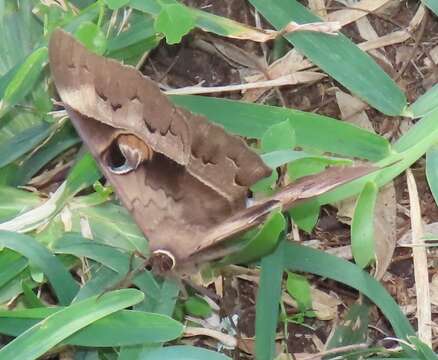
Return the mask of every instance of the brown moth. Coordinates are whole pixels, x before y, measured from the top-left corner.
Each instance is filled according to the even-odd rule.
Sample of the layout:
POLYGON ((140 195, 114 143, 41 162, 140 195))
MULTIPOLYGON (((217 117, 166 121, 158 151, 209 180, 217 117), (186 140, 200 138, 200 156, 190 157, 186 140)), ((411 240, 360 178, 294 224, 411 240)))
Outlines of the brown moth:
POLYGON ((95 158, 123 204, 130 211, 136 222, 148 239, 152 253, 151 263, 164 272, 173 268, 182 269, 223 256, 219 243, 262 223, 274 208, 287 209, 302 200, 314 197, 374 170, 368 166, 328 169, 324 173, 304 178, 279 191, 276 195, 246 209, 245 205, 248 188, 259 180, 270 175, 271 171, 257 154, 251 150, 241 138, 229 134, 221 127, 211 123, 205 118, 173 105, 159 89, 157 85, 134 68, 92 53, 67 33, 59 29, 54 31, 49 44, 49 56, 50 66, 56 87, 70 118, 79 134, 95 158))

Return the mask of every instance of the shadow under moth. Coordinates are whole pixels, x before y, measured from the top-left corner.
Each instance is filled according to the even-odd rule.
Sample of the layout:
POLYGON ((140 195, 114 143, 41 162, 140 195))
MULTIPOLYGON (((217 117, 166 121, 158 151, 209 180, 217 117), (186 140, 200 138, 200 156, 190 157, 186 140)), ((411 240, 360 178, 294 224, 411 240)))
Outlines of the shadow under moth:
POLYGON ((246 208, 248 189, 259 180, 270 175, 272 170, 246 144, 243 139, 228 133, 221 127, 209 122, 205 117, 193 114, 172 104, 154 82, 132 67, 92 53, 65 31, 58 29, 53 32, 49 45, 49 58, 52 75, 59 95, 74 126, 98 163, 104 175, 113 186, 118 197, 131 214, 149 241, 151 252, 150 262, 155 270, 162 273, 172 270, 182 272, 201 263, 214 260, 224 255, 224 240, 234 238, 249 229, 261 224, 274 209, 286 210, 302 201, 319 195, 374 170, 372 166, 362 166, 342 168, 330 168, 321 173, 303 178, 281 189, 274 195, 246 208))

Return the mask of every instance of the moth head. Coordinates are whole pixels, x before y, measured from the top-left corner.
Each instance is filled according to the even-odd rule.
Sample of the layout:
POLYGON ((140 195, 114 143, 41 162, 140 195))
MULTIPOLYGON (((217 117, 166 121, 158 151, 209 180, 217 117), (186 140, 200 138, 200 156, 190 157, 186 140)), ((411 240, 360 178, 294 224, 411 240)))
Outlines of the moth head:
POLYGON ((137 169, 139 165, 146 161, 152 160, 153 152, 150 146, 133 134, 119 134, 112 142, 106 151, 104 157, 106 165, 111 172, 119 175, 128 173, 137 169))

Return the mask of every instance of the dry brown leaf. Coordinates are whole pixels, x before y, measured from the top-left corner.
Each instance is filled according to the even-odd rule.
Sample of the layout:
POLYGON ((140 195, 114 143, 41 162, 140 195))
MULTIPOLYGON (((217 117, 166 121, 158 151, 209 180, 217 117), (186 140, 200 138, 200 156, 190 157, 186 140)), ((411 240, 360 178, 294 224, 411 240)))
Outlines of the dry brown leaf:
POLYGON ((425 10, 424 6, 420 5, 417 11, 411 20, 408 26, 405 30, 399 30, 383 36, 377 39, 372 40, 364 42, 358 45, 362 50, 367 51, 378 48, 403 42, 411 38, 411 35, 420 24, 425 16, 425 10))
MULTIPOLYGON (((293 49, 270 65, 264 73, 260 73, 246 77, 245 80, 248 82, 260 81, 266 79, 266 75, 270 79, 278 78, 286 75, 299 73, 302 70, 307 69, 313 66, 311 62, 304 58, 299 52, 293 49)), ((269 89, 261 89, 252 89, 245 92, 242 100, 250 102, 255 102, 264 95, 269 89)), ((314 81, 312 77, 303 78, 303 82, 314 81)))
MULTIPOLYGON (((305 24, 300 24, 293 22, 288 23, 283 29, 279 30, 261 29, 253 27, 240 23, 236 23, 236 28, 240 29, 226 35, 226 37, 231 38, 245 40, 250 40, 263 43, 275 39, 279 36, 299 31, 310 31, 321 32, 329 34, 337 34, 341 27, 338 21, 328 21, 326 22, 317 22, 305 24)), ((204 29, 202 30, 208 31, 208 29, 204 29)), ((230 19, 228 22, 232 22, 230 19)))
POLYGON ((233 348, 237 347, 237 339, 230 335, 212 329, 197 327, 190 327, 186 326, 184 330, 184 337, 207 336, 215 339, 219 341, 228 347, 233 348))
POLYGON ((340 22, 342 26, 346 25, 359 19, 365 16, 370 12, 373 12, 378 9, 385 5, 392 0, 363 0, 354 5, 355 9, 351 9, 347 8, 332 12, 326 17, 327 21, 336 21, 340 22))
POLYGON ((304 71, 293 74, 287 75, 271 80, 265 80, 251 83, 231 85, 211 87, 192 86, 176 89, 171 89, 164 91, 165 94, 170 95, 189 95, 222 92, 244 91, 250 89, 269 88, 278 86, 293 85, 302 84, 300 83, 319 80, 327 75, 318 72, 308 71, 304 71))
POLYGON ((325 4, 325 0, 309 0, 308 2, 308 6, 313 13, 318 16, 322 18, 326 17, 327 15, 327 10, 325 4))
POLYGON ((418 338, 428 346, 432 346, 431 321, 431 303, 429 285, 427 251, 424 245, 422 223, 420 205, 416 182, 411 170, 407 168, 406 172, 410 206, 410 211, 413 245, 417 245, 412 248, 413 255, 414 271, 415 285, 417 300, 418 338))

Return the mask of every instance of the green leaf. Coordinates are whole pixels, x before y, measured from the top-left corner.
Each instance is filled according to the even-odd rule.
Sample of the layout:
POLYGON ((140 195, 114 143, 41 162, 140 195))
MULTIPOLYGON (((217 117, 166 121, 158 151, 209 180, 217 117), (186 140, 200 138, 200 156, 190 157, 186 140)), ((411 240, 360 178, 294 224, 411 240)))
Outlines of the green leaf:
POLYGON ((75 32, 75 37, 91 51, 100 55, 104 53, 107 47, 107 41, 105 35, 101 29, 95 24, 91 22, 82 22, 78 28, 75 32))
POLYGON ((247 137, 260 139, 268 128, 273 125, 289 119, 295 132, 297 146, 342 155, 367 159, 374 161, 380 160, 392 153, 389 142, 382 137, 359 128, 351 124, 320 115, 284 108, 254 104, 230 100, 198 96, 178 96, 169 97, 175 104, 183 107, 193 112, 207 116, 210 121, 220 124, 229 132, 247 137))
POLYGON ((264 178, 260 180, 255 184, 251 186, 251 191, 255 192, 256 193, 260 193, 260 192, 269 194, 272 193, 278 178, 278 172, 274 170, 269 177, 264 178))
MULTIPOLYGON (((128 310, 122 310, 100 319, 87 326, 65 339, 62 343, 76 346, 99 347, 108 347, 134 345, 147 343, 164 342, 176 339, 182 334, 183 328, 182 324, 165 315, 128 310)), ((12 336, 18 336, 22 333, 42 320, 66 308, 56 307, 47 308, 39 308, 11 311, 0 311, 0 333, 12 336)))
POLYGON ((8 249, 3 249, 0 253, 0 286, 3 286, 13 279, 25 269, 27 268, 28 264, 28 260, 17 253, 8 249))
POLYGON ((123 290, 115 291, 105 294, 98 299, 94 297, 74 304, 49 316, 44 320, 29 329, 0 350, 0 358, 9 359, 15 358, 22 359, 36 359, 51 349, 65 339, 79 330, 108 315, 142 301, 143 295, 140 291, 132 289, 125 289, 123 290))
POLYGON ((256 303, 256 356, 257 360, 270 360, 274 358, 275 350, 275 342, 277 323, 279 312, 279 304, 281 296, 281 290, 282 278, 284 267, 284 263, 285 241, 281 241, 275 252, 268 256, 263 258, 261 262, 261 270, 256 303))
POLYGON ((438 4, 436 0, 423 0, 424 4, 433 11, 436 16, 438 16, 438 4))
POLYGON ((116 10, 128 4, 130 0, 104 0, 108 7, 112 10, 116 10))
POLYGON ((333 349, 345 346, 363 343, 365 343, 367 339, 369 318, 370 306, 367 304, 353 304, 344 318, 341 323, 337 326, 333 335, 330 339, 328 344, 327 349, 333 349))
POLYGON ((378 186, 372 181, 365 184, 365 185, 357 200, 351 225, 351 243, 353 256, 356 262, 360 267, 364 268, 375 261, 374 221, 374 210, 378 192, 378 186))
POLYGON ((288 275, 286 283, 286 288, 288 292, 295 300, 297 302, 299 311, 304 312, 312 308, 311 290, 310 285, 306 277, 294 273, 288 272, 288 275))
POLYGON ((26 59, 17 71, 5 89, 3 98, 0 102, 0 118, 4 115, 8 107, 16 104, 24 98, 33 88, 41 73, 41 72, 47 61, 48 54, 48 50, 45 46, 36 50, 29 56, 26 59))
MULTIPOLYGON (((131 260, 129 254, 122 252, 117 248, 85 239, 79 235, 71 233, 72 234, 65 234, 54 246, 54 252, 56 253, 73 255, 77 257, 84 257, 95 260, 105 266, 119 274, 122 278, 128 273, 131 260)), ((147 296, 157 300, 159 300, 159 294, 160 290, 152 275, 146 271, 137 276, 144 280, 141 285, 138 281, 137 277, 133 279, 133 283, 140 287, 144 285, 147 296), (146 277, 148 281, 144 281, 146 277)), ((116 284, 121 278, 115 277, 113 274, 112 278, 113 282, 107 286, 116 284)), ((137 263, 135 261, 133 266, 136 267, 137 263)))
POLYGON ((155 20, 155 30, 164 34, 166 38, 166 42, 169 44, 175 44, 180 42, 183 36, 189 33, 195 27, 195 19, 192 13, 184 5, 178 4, 171 4, 169 5, 163 5, 163 6, 159 14, 155 20))
POLYGON ((263 256, 267 255, 274 250, 278 243, 280 235, 284 230, 286 225, 286 221, 283 215, 279 210, 270 214, 260 230, 246 242, 242 249, 226 257, 220 261, 220 265, 237 263, 240 264, 249 263, 259 259, 263 256))
POLYGON ((290 121, 286 119, 285 121, 275 124, 268 128, 262 137, 261 142, 261 146, 262 152, 270 152, 278 150, 282 150, 293 149, 295 146, 295 132, 290 121))
POLYGON ((353 162, 347 159, 342 159, 330 157, 314 156, 310 156, 297 160, 288 164, 288 175, 291 180, 296 180, 302 177, 311 175, 316 174, 323 171, 329 166, 340 166, 349 165, 353 162))
POLYGON ((43 167, 50 161, 71 147, 77 144, 80 140, 76 133, 70 125, 65 126, 54 135, 30 158, 24 161, 17 170, 13 185, 24 185, 43 167))
POLYGON ((406 111, 406 115, 408 116, 410 115, 415 118, 422 117, 434 110, 438 107, 438 84, 436 84, 424 94, 417 99, 406 111))
POLYGON ((18 133, 7 141, 0 143, 0 167, 3 167, 16 160, 29 151, 33 149, 45 139, 46 139, 53 130, 52 126, 46 122, 42 122, 32 127, 26 129, 18 133))
POLYGON ((438 145, 435 145, 430 148, 426 154, 426 175, 428 183, 436 204, 438 204, 438 145))
POLYGON ((130 25, 127 29, 108 41, 107 52, 107 56, 120 60, 128 64, 136 65, 140 58, 147 52, 155 48, 159 43, 162 38, 162 35, 156 33, 154 26, 154 19, 151 17, 144 14, 140 16, 134 16, 135 12, 131 17, 130 25))
POLYGON ((320 212, 320 206, 317 200, 312 199, 300 205, 296 206, 289 210, 289 214, 291 215, 294 222, 299 228, 309 233, 312 231, 318 220, 320 212))
POLYGON ((397 337, 407 340, 409 336, 414 336, 415 333, 408 320, 392 297, 381 284, 356 265, 335 256, 304 246, 289 242, 285 244, 284 263, 289 270, 294 271, 306 272, 329 278, 354 288, 361 292, 371 300, 382 312, 391 324, 395 332, 397 337))
POLYGON ((429 346, 422 342, 419 338, 415 337, 410 337, 410 341, 415 347, 418 353, 417 354, 421 360, 437 360, 438 356, 429 346))
POLYGON ((72 197, 77 193, 82 190, 90 186, 96 182, 101 176, 100 171, 96 162, 90 153, 86 153, 76 163, 68 175, 66 183, 66 190, 64 196, 66 199, 72 197))
MULTIPOLYGON (((295 32, 284 36, 295 48, 306 56, 315 64, 355 94, 383 113, 396 116, 402 113, 406 105, 406 99, 404 93, 399 89, 394 81, 375 63, 371 57, 360 49, 348 38, 341 34, 335 36, 316 32, 295 32)), ((250 2, 272 25, 279 30, 292 21, 302 24, 323 21, 295 0, 272 0, 268 2, 263 0, 250 0, 250 2)))
POLYGON ((230 358, 222 354, 202 348, 198 347, 190 346, 172 346, 154 349, 142 354, 137 360, 161 360, 163 359, 170 360, 231 360, 230 358))
MULTIPOLYGON (((23 297, 23 301, 27 308, 35 308, 44 307, 43 303, 37 296, 33 291, 31 283, 27 281, 23 281, 22 283, 23 297)), ((15 334, 10 334, 13 336, 18 336, 19 333, 15 334)))
MULTIPOLYGON (((307 153, 303 151, 287 150, 279 150, 270 152, 261 155, 261 157, 266 164, 273 169, 286 164, 297 161, 301 159, 309 159, 312 161, 317 161, 324 162, 326 166, 331 165, 351 165, 353 164, 352 160, 348 159, 331 157, 323 156, 316 156, 312 154, 307 153)), ((304 163, 308 162, 306 160, 304 163)))
POLYGON ((27 235, 12 232, 0 231, 0 246, 6 247, 19 253, 28 258, 31 263, 43 271, 49 280, 61 304, 66 304, 70 303, 77 292, 79 287, 69 272, 55 256, 51 253, 42 245, 33 238, 27 235))
POLYGON ((207 302, 207 301, 197 296, 190 296, 184 303, 184 307, 186 312, 191 315, 193 316, 205 318, 210 316, 212 314, 212 310, 210 306, 207 302))
POLYGON ((20 213, 27 211, 39 204, 41 201, 40 199, 35 193, 14 188, 5 186, 0 186, 0 222, 8 220, 14 217, 20 213))

